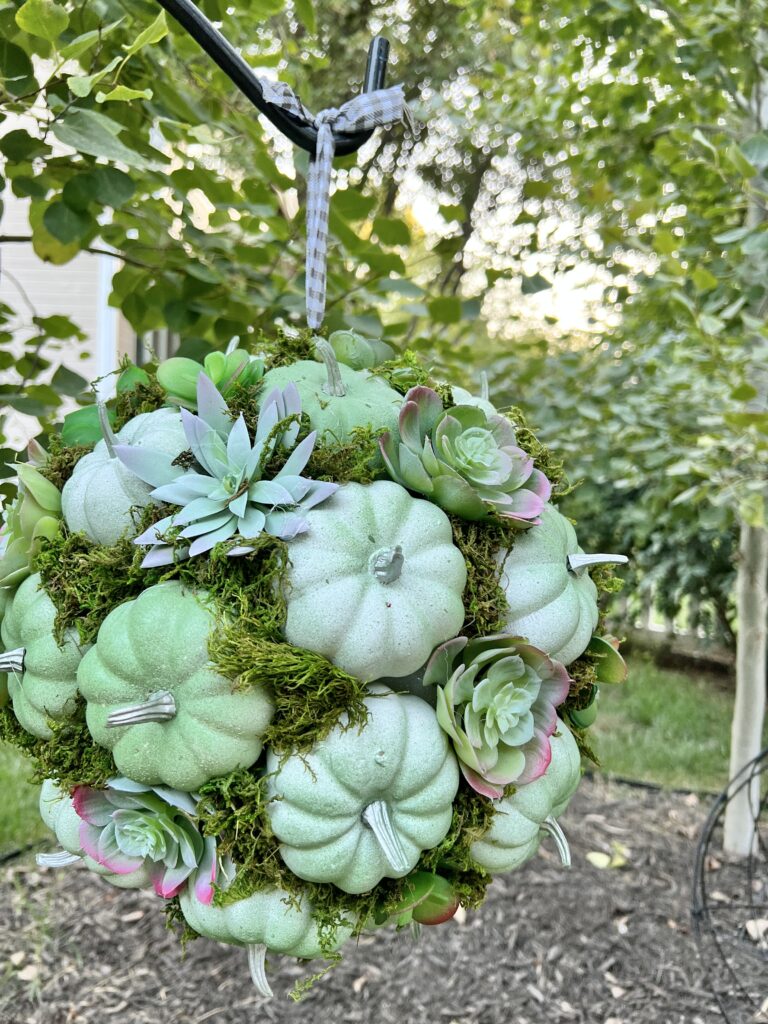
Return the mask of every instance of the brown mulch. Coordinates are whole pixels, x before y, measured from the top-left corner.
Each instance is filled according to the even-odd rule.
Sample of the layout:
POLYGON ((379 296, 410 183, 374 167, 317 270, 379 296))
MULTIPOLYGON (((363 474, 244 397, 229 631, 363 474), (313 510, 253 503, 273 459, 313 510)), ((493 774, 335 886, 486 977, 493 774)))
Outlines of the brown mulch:
POLYGON ((571 842, 574 865, 570 872, 560 869, 549 846, 519 872, 496 881, 484 908, 436 928, 424 928, 419 942, 388 929, 347 946, 343 963, 318 982, 300 1004, 291 1002, 287 993, 309 969, 284 957, 272 957, 270 979, 277 998, 265 1002, 251 986, 244 951, 200 939, 190 944, 184 958, 175 936, 167 931, 156 896, 116 890, 78 867, 42 872, 27 858, 1 873, 2 909, 0 937, 0 1023, 10 1024, 228 1024, 262 1021, 297 1022, 444 1024, 713 1024, 720 1021, 690 934, 690 882, 694 845, 708 805, 694 796, 651 792, 587 779, 562 822, 571 842), (627 860, 623 867, 597 869, 585 856, 598 850, 627 860))

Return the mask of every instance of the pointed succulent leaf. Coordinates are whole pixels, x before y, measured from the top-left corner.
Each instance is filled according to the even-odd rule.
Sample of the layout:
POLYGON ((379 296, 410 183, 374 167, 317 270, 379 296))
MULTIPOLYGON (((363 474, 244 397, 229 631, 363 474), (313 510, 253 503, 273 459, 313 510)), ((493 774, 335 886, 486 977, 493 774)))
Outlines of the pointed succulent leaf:
POLYGON ((114 449, 116 457, 137 477, 153 487, 163 486, 172 482, 183 473, 181 467, 174 465, 173 460, 169 455, 144 447, 129 445, 116 445, 114 449))

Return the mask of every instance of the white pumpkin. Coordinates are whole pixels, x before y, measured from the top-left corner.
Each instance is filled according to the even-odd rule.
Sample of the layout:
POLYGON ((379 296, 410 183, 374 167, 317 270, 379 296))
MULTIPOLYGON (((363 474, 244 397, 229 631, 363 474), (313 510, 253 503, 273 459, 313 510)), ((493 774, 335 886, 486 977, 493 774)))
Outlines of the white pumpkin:
POLYGON ((438 846, 450 829, 453 802, 458 787, 459 773, 456 759, 431 707, 414 696, 399 696, 378 685, 365 700, 369 719, 362 728, 346 728, 344 720, 309 752, 285 757, 270 750, 267 761, 269 802, 267 808, 273 833, 281 841, 280 854, 292 873, 308 881, 332 883, 347 893, 366 893, 383 878, 402 878, 415 867, 422 851, 438 846))
POLYGON ((131 509, 150 505, 150 487, 131 472, 114 454, 115 442, 151 448, 175 458, 188 447, 178 410, 163 408, 131 419, 115 436, 104 413, 101 417, 104 438, 76 464, 72 475, 62 489, 62 509, 64 521, 71 531, 84 533, 90 540, 103 545, 114 545, 122 536, 135 534, 136 525, 131 509))
POLYGON ((287 616, 285 634, 289 643, 320 653, 346 671, 364 681, 407 676, 423 666, 434 648, 460 631, 464 618, 462 597, 467 571, 461 552, 453 545, 451 525, 445 513, 432 503, 414 498, 397 483, 382 481, 366 485, 347 483, 320 507, 307 512, 308 530, 290 542, 290 566, 286 582, 287 616))
POLYGON ((500 552, 497 559, 504 562, 500 583, 505 592, 509 608, 504 631, 521 637, 567 666, 586 650, 598 622, 597 589, 586 568, 589 564, 627 562, 626 557, 618 555, 585 555, 579 544, 572 524, 551 505, 547 504, 542 511, 540 524, 520 533, 511 552, 500 552))

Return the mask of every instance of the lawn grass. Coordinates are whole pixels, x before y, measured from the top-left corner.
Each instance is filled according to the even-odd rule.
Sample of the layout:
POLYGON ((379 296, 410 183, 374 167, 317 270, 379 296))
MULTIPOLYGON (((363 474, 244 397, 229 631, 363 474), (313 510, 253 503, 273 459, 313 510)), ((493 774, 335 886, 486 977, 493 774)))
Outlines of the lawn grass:
POLYGON ((732 683, 714 677, 658 668, 652 661, 636 656, 630 664, 629 678, 622 685, 601 687, 598 720, 589 735, 606 773, 675 788, 718 791, 726 785, 733 695, 732 683))
MULTIPOLYGON (((728 685, 717 679, 658 668, 650 661, 637 656, 631 663, 629 680, 619 686, 603 686, 597 723, 590 732, 590 740, 601 760, 603 770, 613 775, 655 783, 668 787, 698 790, 720 790, 727 780, 729 736, 733 697, 728 685)), ((45 837, 48 833, 40 820, 37 809, 38 787, 28 784, 29 766, 10 747, 0 744, 0 855, 45 837)))

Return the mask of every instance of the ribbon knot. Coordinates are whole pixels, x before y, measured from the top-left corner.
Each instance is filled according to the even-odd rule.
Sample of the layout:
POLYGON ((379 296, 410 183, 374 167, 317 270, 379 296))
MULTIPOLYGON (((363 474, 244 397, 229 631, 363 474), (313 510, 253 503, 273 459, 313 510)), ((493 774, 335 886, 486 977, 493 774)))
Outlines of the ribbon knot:
POLYGON ((381 126, 389 126, 404 121, 410 125, 410 113, 405 102, 401 85, 358 95, 338 108, 328 108, 313 116, 285 83, 261 80, 264 98, 269 102, 303 118, 318 129, 316 153, 310 160, 307 182, 307 246, 305 267, 307 323, 314 331, 321 326, 325 310, 329 204, 332 167, 335 149, 333 129, 346 133, 369 130, 381 126))

